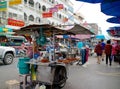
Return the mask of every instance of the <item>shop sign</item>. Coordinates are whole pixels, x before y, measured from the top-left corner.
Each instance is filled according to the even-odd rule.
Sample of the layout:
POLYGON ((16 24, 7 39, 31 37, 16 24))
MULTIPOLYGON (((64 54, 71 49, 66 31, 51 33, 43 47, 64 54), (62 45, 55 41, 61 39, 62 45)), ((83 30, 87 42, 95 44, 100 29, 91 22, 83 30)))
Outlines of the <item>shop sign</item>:
POLYGON ((7 2, 5 1, 1 2, 0 3, 0 11, 6 11, 7 9, 7 2))
POLYGON ((23 21, 11 19, 12 18, 8 18, 8 25, 16 26, 23 27, 25 24, 23 21))
POLYGON ((52 17, 52 13, 50 12, 44 12, 43 14, 42 12, 42 17, 45 18, 47 18, 52 17))
POLYGON ((9 0, 9 6, 18 5, 18 4, 22 4, 22 0, 9 0))
POLYGON ((58 8, 56 7, 51 7, 53 8, 49 8, 49 12, 52 12, 53 13, 58 11, 58 8))
POLYGON ((57 7, 59 11, 60 10, 63 9, 63 4, 58 4, 54 6, 57 7))

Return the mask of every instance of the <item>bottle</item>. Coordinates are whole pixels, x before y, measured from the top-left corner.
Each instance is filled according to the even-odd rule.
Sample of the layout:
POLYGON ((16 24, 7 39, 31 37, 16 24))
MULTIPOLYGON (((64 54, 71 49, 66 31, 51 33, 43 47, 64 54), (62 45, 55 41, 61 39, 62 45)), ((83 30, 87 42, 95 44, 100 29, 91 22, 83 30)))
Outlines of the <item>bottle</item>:
POLYGON ((39 88, 40 89, 46 89, 46 87, 43 83, 39 88))

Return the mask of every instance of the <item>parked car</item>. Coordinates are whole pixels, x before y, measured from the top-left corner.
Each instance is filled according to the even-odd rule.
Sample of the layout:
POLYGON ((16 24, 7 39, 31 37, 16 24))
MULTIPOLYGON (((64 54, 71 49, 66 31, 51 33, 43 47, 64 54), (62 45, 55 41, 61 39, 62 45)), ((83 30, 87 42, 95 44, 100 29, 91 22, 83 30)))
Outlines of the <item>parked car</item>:
POLYGON ((0 42, 2 46, 6 46, 9 47, 7 46, 15 48, 16 54, 18 56, 22 54, 18 54, 21 52, 18 52, 22 49, 23 49, 22 43, 23 44, 27 47, 25 48, 30 48, 28 47, 32 45, 26 40, 27 39, 23 36, 19 36, 7 35, 0 35, 0 42))
POLYGON ((0 46, 0 60, 3 61, 4 64, 7 65, 12 63, 14 58, 15 58, 16 54, 15 48, 11 47, 0 46))

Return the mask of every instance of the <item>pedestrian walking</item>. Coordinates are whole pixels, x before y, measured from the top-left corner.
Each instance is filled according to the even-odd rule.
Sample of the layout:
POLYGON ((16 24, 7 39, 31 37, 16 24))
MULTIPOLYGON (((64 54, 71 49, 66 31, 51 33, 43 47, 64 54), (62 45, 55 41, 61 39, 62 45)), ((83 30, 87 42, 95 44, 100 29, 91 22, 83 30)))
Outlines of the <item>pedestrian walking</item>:
POLYGON ((111 56, 112 62, 114 60, 117 53, 116 49, 117 43, 115 40, 112 44, 112 51, 111 56))
POLYGON ((102 51, 102 61, 104 61, 105 53, 105 45, 106 45, 104 41, 104 39, 101 39, 102 51))
POLYGON ((120 66, 120 43, 119 45, 117 41, 117 44, 115 48, 116 51, 115 60, 117 60, 117 63, 118 61, 120 66))
POLYGON ((97 63, 100 64, 102 53, 102 48, 101 41, 99 41, 97 45, 95 47, 94 51, 97 55, 97 63))
POLYGON ((111 57, 112 49, 111 40, 107 40, 107 43, 105 47, 106 60, 106 66, 108 63, 108 58, 109 60, 109 65, 111 66, 112 65, 112 61, 111 57))

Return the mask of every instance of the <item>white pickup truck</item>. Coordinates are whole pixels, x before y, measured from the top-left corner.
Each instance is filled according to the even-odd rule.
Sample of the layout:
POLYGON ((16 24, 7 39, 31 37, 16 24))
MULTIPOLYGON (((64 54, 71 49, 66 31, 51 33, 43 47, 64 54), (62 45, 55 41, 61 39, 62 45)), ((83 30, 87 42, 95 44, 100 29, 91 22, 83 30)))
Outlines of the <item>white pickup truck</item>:
POLYGON ((6 65, 8 65, 12 63, 14 58, 15 58, 16 54, 15 48, 11 47, 0 46, 0 61, 4 61, 2 62, 6 65))

